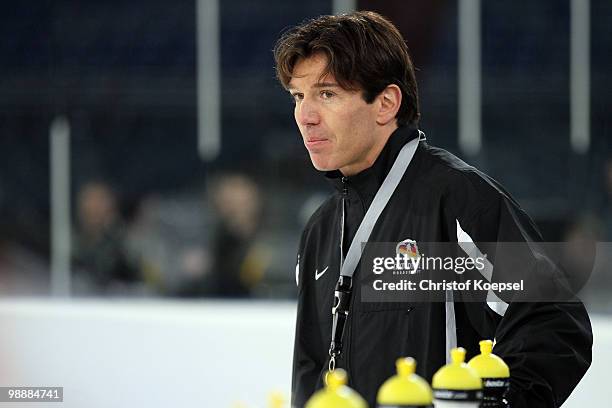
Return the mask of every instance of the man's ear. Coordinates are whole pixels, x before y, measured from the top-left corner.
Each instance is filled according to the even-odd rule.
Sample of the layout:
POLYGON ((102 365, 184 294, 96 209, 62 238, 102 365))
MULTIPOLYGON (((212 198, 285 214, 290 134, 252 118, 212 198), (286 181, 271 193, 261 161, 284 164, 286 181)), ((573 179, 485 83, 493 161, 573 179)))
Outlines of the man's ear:
POLYGON ((402 97, 401 89, 395 84, 389 84, 377 97, 379 105, 379 109, 376 122, 380 125, 385 125, 394 120, 397 113, 401 105, 402 97))

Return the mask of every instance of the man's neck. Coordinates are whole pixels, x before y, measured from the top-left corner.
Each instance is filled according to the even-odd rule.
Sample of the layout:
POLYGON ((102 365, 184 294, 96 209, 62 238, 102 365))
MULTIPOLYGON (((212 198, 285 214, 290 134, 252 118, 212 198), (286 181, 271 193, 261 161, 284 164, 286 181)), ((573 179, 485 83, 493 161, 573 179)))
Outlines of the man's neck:
POLYGON ((382 133, 377 139, 377 143, 369 150, 363 160, 339 169, 343 176, 348 177, 358 174, 372 166, 378 158, 391 135, 398 127, 395 122, 392 126, 381 129, 382 133))

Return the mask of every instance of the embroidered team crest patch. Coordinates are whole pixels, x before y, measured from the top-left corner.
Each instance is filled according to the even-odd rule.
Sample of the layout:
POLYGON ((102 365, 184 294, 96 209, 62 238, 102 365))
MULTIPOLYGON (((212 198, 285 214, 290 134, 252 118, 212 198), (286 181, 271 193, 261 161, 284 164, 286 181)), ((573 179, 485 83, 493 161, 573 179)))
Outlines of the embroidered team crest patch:
POLYGON ((416 241, 411 239, 407 239, 398 243, 396 247, 396 253, 399 255, 405 255, 411 258, 419 258, 420 255, 416 241))

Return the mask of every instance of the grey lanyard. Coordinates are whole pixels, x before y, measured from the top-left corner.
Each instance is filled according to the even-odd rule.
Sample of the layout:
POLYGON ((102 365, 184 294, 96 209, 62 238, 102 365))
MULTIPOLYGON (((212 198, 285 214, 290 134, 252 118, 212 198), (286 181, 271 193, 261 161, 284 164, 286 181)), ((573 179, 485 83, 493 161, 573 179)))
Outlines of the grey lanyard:
MULTIPOLYGON (((336 285, 334 296, 334 304, 332 308, 333 321, 332 328, 332 337, 329 352, 330 357, 329 366, 330 371, 335 370, 335 359, 342 353, 342 340, 345 324, 348 316, 352 287, 352 277, 359 262, 362 254, 362 243, 367 242, 378 219, 400 182, 416 151, 420 140, 425 140, 424 133, 419 130, 419 137, 409 142, 400 150, 399 154, 374 198, 363 219, 351 243, 345 259, 341 263, 341 267, 339 279, 336 285)), ((343 204, 342 224, 344 223, 344 202, 343 204)), ((344 224, 342 226, 342 234, 344 230, 344 224)))

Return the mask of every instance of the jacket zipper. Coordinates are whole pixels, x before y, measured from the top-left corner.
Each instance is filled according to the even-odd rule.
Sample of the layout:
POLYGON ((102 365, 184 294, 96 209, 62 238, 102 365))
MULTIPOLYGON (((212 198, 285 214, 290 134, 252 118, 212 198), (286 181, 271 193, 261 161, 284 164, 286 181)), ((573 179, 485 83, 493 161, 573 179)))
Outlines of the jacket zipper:
POLYGON ((342 193, 342 210, 341 214, 340 237, 340 267, 341 269, 344 261, 344 252, 343 248, 344 244, 345 217, 345 202, 348 195, 348 190, 347 177, 342 176, 342 181, 343 186, 342 193))
MULTIPOLYGON (((346 324, 348 327, 345 328, 345 339, 342 341, 345 349, 343 359, 345 363, 345 368, 348 374, 349 382, 352 376, 350 370, 350 355, 352 331, 352 315, 354 308, 354 285, 353 288, 353 293, 351 296, 349 314, 346 324)), ((340 261, 341 268, 344 261, 344 243, 345 235, 346 203, 348 196, 348 178, 343 176, 342 181, 343 188, 342 191, 342 206, 341 223, 340 246, 340 261)))

